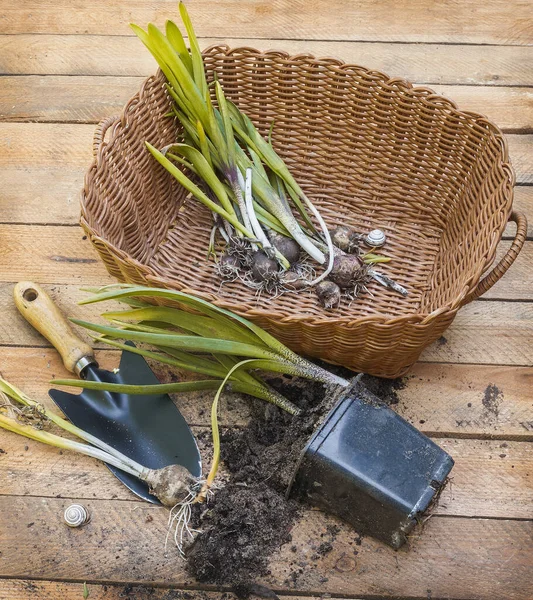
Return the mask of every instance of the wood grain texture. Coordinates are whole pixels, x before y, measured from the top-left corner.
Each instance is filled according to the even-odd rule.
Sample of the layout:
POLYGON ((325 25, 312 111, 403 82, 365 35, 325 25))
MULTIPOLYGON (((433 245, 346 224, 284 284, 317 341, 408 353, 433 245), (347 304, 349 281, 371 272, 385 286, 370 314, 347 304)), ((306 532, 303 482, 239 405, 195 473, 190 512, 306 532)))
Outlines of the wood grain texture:
MULTIPOLYGON (((193 590, 189 589, 181 591, 177 588, 164 587, 160 588, 154 587, 148 584, 141 585, 121 584, 95 584, 90 582, 85 585, 89 593, 89 600, 230 600, 236 597, 229 592, 209 592, 201 590, 193 590)), ((5 580, 0 580, 0 597, 4 600, 83 600, 84 587, 82 582, 76 583, 52 581, 26 580, 5 580)), ((301 600, 311 600, 304 597, 297 597, 301 600)))
MULTIPOLYGON (((418 363, 404 380, 405 387, 398 391, 399 402, 394 408, 406 419, 427 434, 442 437, 489 437, 519 440, 533 440, 533 403, 530 393, 533 369, 526 367, 502 367, 474 365, 418 363)), ((0 370, 8 380, 22 388, 33 398, 49 403, 47 394, 51 379, 69 376, 55 350, 44 347, 20 347, 0 346, 0 370)), ((188 422, 195 425, 208 426, 213 393, 207 392, 175 396, 176 403, 188 422)), ((250 404, 261 401, 234 394, 225 393, 221 400, 220 420, 223 426, 243 425, 248 421, 250 404)), ((103 368, 112 369, 118 366, 120 352, 113 350, 97 350, 97 358, 103 368)), ((164 382, 170 381, 172 372, 185 379, 191 379, 191 374, 169 371, 166 367, 150 362, 159 380, 164 382)), ((76 394, 78 390, 66 390, 76 394)))
MULTIPOLYGON (((533 519, 533 452, 530 442, 526 442, 436 438, 435 442, 450 454, 456 461, 451 477, 451 483, 443 492, 437 505, 432 510, 432 515, 464 516, 492 518, 533 519)), ((0 431, 0 476, 3 482, 0 495, 109 500, 117 499, 141 503, 139 499, 123 486, 106 468, 102 463, 90 458, 44 445, 9 432, 0 431)), ((211 440, 209 427, 193 427, 195 435, 202 434, 199 439, 204 465, 208 465, 206 444, 211 440)))
MULTIPOLYGON (((507 2, 491 0, 480 5, 476 0, 464 0, 451 6, 446 3, 381 1, 363 0, 357 3, 347 3, 342 0, 331 0, 318 18, 316 5, 299 0, 251 0, 245 3, 231 0, 197 0, 189 3, 189 11, 198 35, 238 37, 244 37, 341 40, 477 43, 490 43, 522 45, 532 44, 533 33, 528 15, 530 6, 528 0, 514 0, 507 2)), ((70 3, 64 0, 44 4, 38 0, 27 0, 22 4, 13 0, 4 0, 0 13, 0 33, 20 34, 25 33, 100 34, 129 35, 128 23, 132 21, 144 26, 151 21, 161 25, 168 19, 178 19, 174 1, 123 0, 111 3, 104 0, 96 0, 89 5, 81 5, 73 12, 70 3)))
MULTIPOLYGON (((283 50, 291 54, 308 53, 318 57, 332 57, 386 73, 393 77, 400 77, 427 84, 451 84, 513 86, 533 86, 533 46, 464 45, 363 42, 344 42, 305 40, 234 38, 200 38, 200 48, 225 43, 232 47, 249 46, 262 50, 274 49, 283 50)), ((135 36, 80 35, 20 34, 16 35, 0 35, 0 73, 6 75, 67 75, 148 76, 156 70, 156 63, 135 36)))
MULTIPOLYGON (((306 510, 294 531, 294 539, 274 556, 266 585, 302 600, 330 594, 352 599, 387 598, 477 600, 531 600, 533 563, 533 401, 531 395, 533 368, 531 265, 533 246, 529 243, 505 277, 480 300, 461 310, 450 330, 424 353, 399 392, 398 412, 456 457, 453 478, 424 529, 413 534, 409 548, 396 552, 366 537, 358 546, 352 529, 318 512, 306 510), (332 552, 317 560, 315 551, 322 541, 332 541, 332 552), (340 525, 339 534, 328 533, 328 525, 340 525)), ((78 307, 79 285, 110 280, 76 224, 79 216, 79 195, 90 160, 94 121, 118 111, 156 64, 126 24, 130 21, 163 24, 166 18, 178 19, 175 0, 99 0, 74 5, 64 0, 5 0, 0 5, 0 99, 0 215, 0 321, 0 373, 49 405, 47 394, 50 377, 67 375, 58 355, 16 312, 11 298, 12 282, 22 277, 38 279, 67 313, 95 320, 102 307, 78 307)), ((515 206, 527 213, 533 236, 533 33, 529 0, 424 2, 331 0, 327 5, 301 0, 189 0, 188 6, 204 47, 216 42, 331 56, 434 87, 466 109, 484 113, 506 130, 519 185, 515 191, 515 206)), ((89 582, 90 600, 230 600, 231 594, 178 589, 197 585, 184 576, 184 566, 173 549, 165 556, 166 512, 139 502, 95 460, 57 451, 0 430, 0 525, 0 599, 82 600, 84 579, 89 582), (62 509, 77 498, 91 509, 92 523, 80 530, 70 530, 61 523, 62 509)), ((209 453, 207 422, 212 395, 208 392, 175 399, 183 413, 202 435, 202 452, 209 453)), ((223 426, 243 425, 249 417, 249 400, 224 393, 221 414, 223 426)), ((102 366, 114 369, 119 359, 118 351, 96 348, 102 366)), ((168 380, 168 369, 156 367, 158 378, 168 380)), ((509 240, 499 245, 498 257, 509 247, 509 240)))
POLYGON ((437 364, 418 362, 406 378, 404 389, 398 391, 399 403, 395 408, 399 414, 418 428, 434 435, 464 437, 505 437, 530 440, 533 433, 533 402, 530 391, 533 377, 533 368, 450 364, 437 364))
POLYGON ((65 367, 68 371, 79 376, 82 370, 88 363, 95 362, 94 352, 92 347, 73 332, 71 325, 64 314, 54 302, 46 291, 34 282, 26 281, 16 283, 14 290, 14 302, 19 312, 28 323, 51 343, 61 356, 65 367))
MULTIPOLYGON (((0 123, 0 176, 3 184, 0 188, 0 223, 26 223, 75 224, 79 218, 79 197, 83 184, 84 175, 92 159, 92 138, 94 131, 94 125, 8 123, 0 123), (40 144, 34 144, 38 137, 40 144)), ((518 182, 533 181, 533 136, 507 135, 518 182)), ((520 186, 515 189, 515 201, 518 208, 525 211, 529 218, 530 229, 533 233, 533 188, 529 186, 520 186)))
MULTIPOLYGON (((525 366, 533 366, 533 303, 521 302, 512 303, 501 301, 476 301, 460 310, 453 324, 445 333, 446 342, 441 340, 428 347, 422 355, 421 360, 432 362, 474 363, 525 366)), ((39 253, 32 253, 33 263, 21 247, 10 255, 26 262, 16 267, 11 267, 9 262, 0 262, 0 273, 4 282, 6 278, 20 279, 32 277, 50 284, 42 286, 53 292, 54 297, 60 296, 60 305, 66 314, 95 318, 106 307, 76 307, 77 301, 87 295, 78 290, 79 285, 102 285, 115 281, 107 275, 99 262, 69 262, 49 258, 54 256, 54 248, 51 243, 45 246, 43 242, 39 253), (55 281, 66 282, 66 286, 49 283, 55 281), (22 270, 22 276, 16 276, 22 270)), ((12 287, 8 282, 0 286, 0 293, 5 309, 0 312, 0 345, 42 345, 46 343, 29 325, 25 324, 16 310, 10 296, 12 287)), ((64 247, 73 249, 62 256, 77 260, 93 260, 82 257, 92 256, 82 249, 93 250, 85 244, 78 244, 75 234, 69 241, 69 236, 63 235, 64 247)), ((68 232, 80 233, 74 228, 63 228, 68 232)), ((52 226, 41 229, 52 230, 52 226)), ((0 226, 0 235, 4 227, 0 226)))
MULTIPOLYGON (((491 288, 482 297, 485 299, 510 299, 510 295, 515 300, 533 300, 533 290, 530 281, 531 266, 533 258, 533 243, 530 241, 524 244, 522 250, 513 264, 504 276, 491 288)), ((502 240, 498 246, 493 266, 501 259, 511 246, 511 242, 507 240, 502 240)), ((517 228, 513 225, 508 228, 508 232, 512 235, 517 228)))
POLYGON ((0 258, 0 281, 15 281, 31 279, 44 283, 78 283, 78 285, 105 285, 114 281, 108 274, 89 241, 83 239, 82 229, 66 227, 48 227, 20 225, 0 225, 0 236, 2 243, 0 258))
MULTIPOLYGON (((80 214, 79 199, 86 169, 82 164, 78 167, 52 168, 34 168, 30 166, 23 168, 4 166, 0 156, 0 176, 4 185, 0 191, 1 202, 0 223, 62 224, 73 225, 78 223, 80 214)), ((525 213, 528 220, 528 236, 533 238, 533 186, 516 186, 514 192, 514 206, 525 213)), ((505 232, 505 237, 513 237, 515 225, 509 225, 505 232)))
POLYGON ((533 362, 533 304, 528 303, 490 302, 479 301, 470 304, 460 310, 453 324, 445 333, 444 338, 430 346, 422 353, 420 360, 432 362, 449 362, 532 366, 533 362))
MULTIPOLYGON (((107 117, 119 114, 125 104, 141 87, 143 77, 60 76, 48 76, 30 75, 26 76, 3 76, 0 92, 0 122, 54 122, 95 123, 107 117)), ((523 87, 501 87, 433 85, 435 92, 453 100, 460 109, 477 112, 486 116, 506 132, 516 131, 521 132, 533 130, 533 92, 531 88, 523 87)))
MULTIPOLYGON (((307 590, 319 594, 332 589, 349 596, 368 594, 427 598, 428 588, 434 598, 449 597, 469 600, 474 588, 477 600, 529 600, 533 587, 528 574, 533 566, 533 557, 529 550, 533 533, 533 522, 527 521, 471 519, 435 517, 426 522, 423 533, 417 532, 411 537, 410 547, 395 551, 369 538, 364 538, 359 546, 355 543, 353 530, 344 526, 332 541, 333 550, 324 557, 315 558, 316 549, 327 534, 327 526, 336 524, 335 520, 316 511, 306 511, 293 531, 293 540, 273 556, 270 566, 272 574, 264 581, 275 589, 307 590)), ((47 579, 70 578, 74 572, 78 580, 121 582, 149 582, 157 584, 182 584, 188 580, 175 548, 163 553, 167 514, 165 510, 138 503, 94 500, 84 502, 92 516, 91 522, 81 529, 69 530, 61 521, 62 512, 70 500, 39 498, 18 498, 0 497, 1 552, 0 575, 21 579, 29 576, 47 579)))
MULTIPOLYGON (((85 172, 91 161, 94 126, 90 124, 36 123, 0 123, 0 167, 17 168, 22 171, 30 164, 35 168, 50 168, 58 170, 60 166, 71 167, 82 167, 85 172), (35 145, 35 139, 39 139, 39 145, 35 145)), ((508 134, 506 138, 508 143, 511 159, 518 183, 533 183, 533 135, 508 134)))

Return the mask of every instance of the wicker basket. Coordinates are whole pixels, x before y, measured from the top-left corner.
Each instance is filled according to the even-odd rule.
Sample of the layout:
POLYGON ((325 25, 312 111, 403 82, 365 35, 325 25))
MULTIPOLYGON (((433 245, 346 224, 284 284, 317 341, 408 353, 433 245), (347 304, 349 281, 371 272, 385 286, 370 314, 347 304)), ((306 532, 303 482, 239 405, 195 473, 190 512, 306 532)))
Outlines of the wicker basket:
POLYGON ((438 338, 453 320, 459 308, 487 291, 513 263, 523 244, 526 232, 526 217, 512 210, 514 180, 505 142, 499 129, 480 115, 459 111, 453 103, 427 88, 413 88, 408 82, 333 59, 317 59, 311 56, 215 46, 203 52, 208 78, 216 72, 228 97, 238 104, 265 134, 274 120, 273 143, 330 226, 345 222, 362 232, 378 227, 389 237, 385 252, 393 261, 379 268, 410 290, 406 299, 375 284, 360 299, 329 312, 322 309, 311 291, 259 298, 239 282, 222 285, 206 258, 212 215, 188 195, 144 149, 145 139, 158 148, 175 140, 180 131, 176 122, 165 116, 170 105, 161 74, 148 78, 120 116, 100 123, 95 135, 95 160, 87 174, 82 199, 81 222, 112 276, 125 281, 193 292, 260 324, 297 352, 383 377, 400 377, 417 360, 423 348, 438 338), (493 261, 498 243, 509 219, 517 223, 516 237, 502 260, 481 280, 493 261))

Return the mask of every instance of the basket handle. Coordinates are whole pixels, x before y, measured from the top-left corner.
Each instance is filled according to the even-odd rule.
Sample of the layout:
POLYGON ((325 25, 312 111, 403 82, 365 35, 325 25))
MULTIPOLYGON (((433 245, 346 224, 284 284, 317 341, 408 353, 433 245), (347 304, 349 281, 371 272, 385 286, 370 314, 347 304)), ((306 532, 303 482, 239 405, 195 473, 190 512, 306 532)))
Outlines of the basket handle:
POLYGON ((107 131, 112 125, 119 121, 120 117, 116 116, 110 116, 100 121, 96 127, 95 131, 93 135, 93 154, 94 158, 96 158, 103 142, 107 131))
POLYGON ((516 233, 510 248, 494 268, 479 282, 475 288, 465 299, 462 304, 464 305, 480 297, 492 287, 506 272, 515 261, 523 246, 527 235, 527 220, 525 214, 520 211, 514 210, 509 217, 509 222, 512 221, 516 223, 517 227, 516 233))

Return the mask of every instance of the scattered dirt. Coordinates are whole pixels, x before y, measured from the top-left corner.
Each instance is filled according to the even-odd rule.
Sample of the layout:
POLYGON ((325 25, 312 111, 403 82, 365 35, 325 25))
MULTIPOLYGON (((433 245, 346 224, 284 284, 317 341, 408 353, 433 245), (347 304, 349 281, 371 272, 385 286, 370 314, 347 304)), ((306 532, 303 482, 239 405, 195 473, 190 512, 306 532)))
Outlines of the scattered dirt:
POLYGON ((406 384, 405 380, 401 378, 397 379, 385 379, 371 376, 364 374, 361 380, 367 389, 388 405, 395 405, 399 403, 399 397, 397 392, 405 388, 406 384))
MULTIPOLYGON (((268 380, 270 384, 302 409, 302 416, 294 417, 267 403, 251 402, 251 418, 247 426, 241 429, 234 428, 222 432, 221 441, 222 459, 231 476, 224 488, 218 491, 208 506, 195 508, 192 526, 202 531, 188 549, 187 571, 200 582, 230 585, 239 596, 258 595, 255 579, 269 574, 268 563, 270 555, 283 545, 291 542, 291 530, 299 515, 300 505, 284 497, 300 455, 309 438, 336 400, 335 396, 326 390, 322 384, 310 382, 292 382, 290 376, 268 380)), ((399 380, 391 381, 365 376, 364 383, 388 404, 395 404, 399 401, 396 392, 405 385, 399 380)), ((330 552, 339 529, 333 525, 327 539, 318 545, 316 552, 318 558, 330 552)), ((352 372, 338 370, 339 374, 353 376, 352 372)), ((263 589, 263 597, 270 597, 263 589)))
POLYGON ((499 414, 499 406, 503 400, 503 392, 494 384, 489 384, 485 389, 483 398, 482 403, 485 408, 487 412, 497 417, 499 414))

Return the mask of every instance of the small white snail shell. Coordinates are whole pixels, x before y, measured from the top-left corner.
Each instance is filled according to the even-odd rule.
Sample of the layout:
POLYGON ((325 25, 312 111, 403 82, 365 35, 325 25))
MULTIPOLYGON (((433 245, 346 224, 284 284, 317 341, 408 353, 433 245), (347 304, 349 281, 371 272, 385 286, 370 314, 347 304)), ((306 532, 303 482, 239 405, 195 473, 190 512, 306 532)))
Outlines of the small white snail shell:
POLYGON ((365 240, 366 245, 373 247, 380 247, 384 245, 386 241, 386 235, 382 230, 376 229, 370 232, 366 237, 365 240))
POLYGON ((89 514, 85 507, 79 504, 73 504, 68 506, 64 513, 64 522, 70 527, 79 527, 89 522, 90 518, 89 514))

